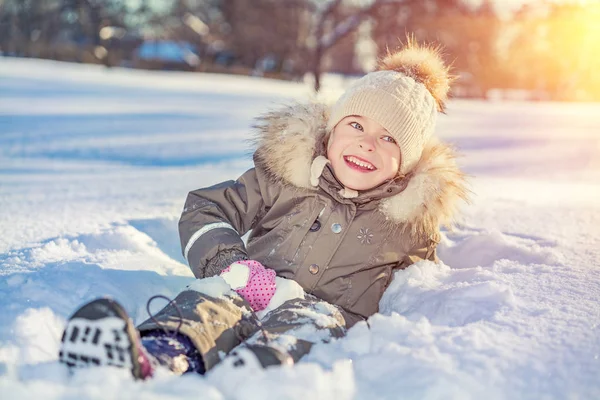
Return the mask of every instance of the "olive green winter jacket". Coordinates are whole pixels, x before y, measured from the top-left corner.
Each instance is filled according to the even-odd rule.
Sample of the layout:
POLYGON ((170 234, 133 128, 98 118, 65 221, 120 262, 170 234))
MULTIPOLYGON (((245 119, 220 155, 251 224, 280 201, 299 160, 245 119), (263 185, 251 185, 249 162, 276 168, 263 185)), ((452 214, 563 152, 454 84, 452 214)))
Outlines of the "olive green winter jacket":
POLYGON ((343 188, 324 158, 328 107, 317 104, 296 104, 268 114, 258 120, 257 149, 254 155, 255 166, 236 180, 193 191, 188 195, 179 225, 183 253, 197 278, 217 274, 231 262, 242 257, 257 260, 276 271, 278 276, 295 280, 308 292, 341 308, 348 327, 378 311, 379 301, 395 270, 404 268, 421 259, 436 260, 435 247, 439 239, 439 226, 450 222, 459 199, 466 199, 465 181, 455 162, 453 151, 446 145, 434 139, 428 143, 418 164, 411 172, 367 191, 355 192, 343 188), (250 231, 246 246, 240 237, 250 231))

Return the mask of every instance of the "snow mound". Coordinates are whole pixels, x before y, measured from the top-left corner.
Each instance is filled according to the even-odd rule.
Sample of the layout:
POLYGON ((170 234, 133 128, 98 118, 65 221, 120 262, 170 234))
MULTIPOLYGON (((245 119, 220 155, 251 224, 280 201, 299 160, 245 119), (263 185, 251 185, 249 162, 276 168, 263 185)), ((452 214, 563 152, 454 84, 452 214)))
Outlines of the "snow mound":
POLYGON ((350 330, 345 338, 331 343, 316 345, 306 359, 307 362, 328 365, 347 358, 351 359, 355 376, 359 377, 355 399, 390 399, 394 398, 417 399, 463 399, 474 398, 499 399, 504 398, 496 393, 502 379, 494 372, 503 362, 502 351, 496 348, 498 342, 506 339, 503 334, 491 335, 492 329, 480 329, 462 328, 457 332, 456 328, 433 325, 425 317, 414 321, 396 313, 389 315, 377 314, 368 319, 368 324, 363 321, 350 330), (478 379, 477 372, 483 368, 488 371, 484 379, 478 379), (467 353, 465 349, 477 349, 467 353))
POLYGON ((404 270, 396 273, 392 282, 384 294, 380 302, 380 312, 387 314, 395 312, 403 315, 413 321, 425 317, 436 325, 461 326, 481 320, 487 320, 493 317, 495 313, 505 308, 513 308, 516 303, 514 295, 510 286, 499 281, 493 272, 487 271, 479 267, 470 269, 454 270, 441 263, 437 264, 429 261, 421 261, 404 270))
POLYGON ((40 363, 55 360, 57 356, 65 320, 56 314, 48 307, 36 309, 28 309, 22 314, 17 317, 13 329, 18 340, 19 350, 19 363, 26 364, 40 363))
POLYGON ((557 251, 548 246, 549 242, 539 238, 530 238, 508 234, 496 230, 491 231, 460 233, 450 233, 446 235, 438 247, 438 254, 445 262, 453 268, 472 268, 477 266, 488 267, 498 260, 505 259, 517 261, 523 264, 557 264, 564 260, 557 251))
POLYGON ((162 251, 151 237, 130 225, 115 224, 107 228, 99 229, 96 233, 82 234, 76 237, 62 237, 51 239, 38 246, 12 251, 5 256, 3 273, 17 271, 30 272, 49 264, 72 262, 78 261, 84 263, 97 264, 106 269, 135 270, 146 270, 150 268, 156 272, 166 275, 172 275, 193 276, 188 266, 170 257, 162 251))
POLYGON ((280 399, 303 400, 307 399, 324 400, 332 399, 341 400, 356 398, 355 376, 352 363, 348 360, 339 360, 326 369, 316 364, 298 364, 292 367, 269 368, 265 370, 239 371, 240 370, 219 371, 225 373, 207 374, 207 380, 220 390, 226 398, 255 400, 280 399), (231 384, 234 379, 238 384, 231 384))
POLYGON ((64 238, 57 238, 46 243, 42 246, 31 250, 29 259, 33 265, 43 265, 48 263, 63 262, 71 261, 85 258, 87 254, 87 250, 85 245, 77 240, 71 240, 64 238))

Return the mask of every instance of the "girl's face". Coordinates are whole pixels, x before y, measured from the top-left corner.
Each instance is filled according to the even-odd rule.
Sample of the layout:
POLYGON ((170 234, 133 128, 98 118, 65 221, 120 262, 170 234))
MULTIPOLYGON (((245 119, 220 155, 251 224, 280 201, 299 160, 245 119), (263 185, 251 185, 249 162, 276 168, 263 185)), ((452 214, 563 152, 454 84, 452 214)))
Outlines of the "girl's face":
POLYGON ((331 164, 335 174, 345 187, 359 191, 373 188, 392 178, 397 174, 400 164, 401 157, 400 149, 394 140, 384 127, 375 121, 366 117, 356 116, 347 116, 337 124, 332 133, 327 152, 327 157, 331 164))

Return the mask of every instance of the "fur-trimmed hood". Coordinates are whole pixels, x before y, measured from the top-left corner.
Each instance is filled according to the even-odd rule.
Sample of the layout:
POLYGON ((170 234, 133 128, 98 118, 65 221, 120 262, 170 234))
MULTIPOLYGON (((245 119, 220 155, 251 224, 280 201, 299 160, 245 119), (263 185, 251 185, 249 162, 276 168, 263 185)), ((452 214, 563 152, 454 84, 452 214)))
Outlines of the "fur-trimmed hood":
MULTIPOLYGON (((406 176, 402 191, 379 201, 378 209, 388 222, 406 231, 413 237, 437 231, 440 225, 451 225, 461 201, 468 201, 469 192, 464 174, 460 171, 456 163, 454 150, 450 146, 432 138, 425 146, 420 159, 416 165, 406 176)), ((303 189, 316 190, 311 181, 311 168, 316 158, 325 155, 326 141, 329 134, 326 129, 329 113, 328 105, 314 103, 290 105, 266 114, 258 119, 257 124, 255 163, 260 167, 275 181, 303 189)))

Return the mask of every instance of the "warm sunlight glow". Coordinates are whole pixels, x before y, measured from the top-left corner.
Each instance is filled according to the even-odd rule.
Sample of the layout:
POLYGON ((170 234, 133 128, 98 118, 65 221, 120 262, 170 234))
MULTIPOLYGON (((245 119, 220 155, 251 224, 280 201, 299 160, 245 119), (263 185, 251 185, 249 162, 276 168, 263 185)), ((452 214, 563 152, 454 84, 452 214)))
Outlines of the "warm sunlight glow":
POLYGON ((578 100, 600 99, 600 32, 600 4, 582 6, 574 5, 566 5, 557 8, 549 15, 542 19, 525 21, 526 28, 530 29, 533 51, 537 58, 530 61, 541 65, 532 67, 541 73, 537 79, 545 81, 545 87, 553 87, 567 99, 578 100))

